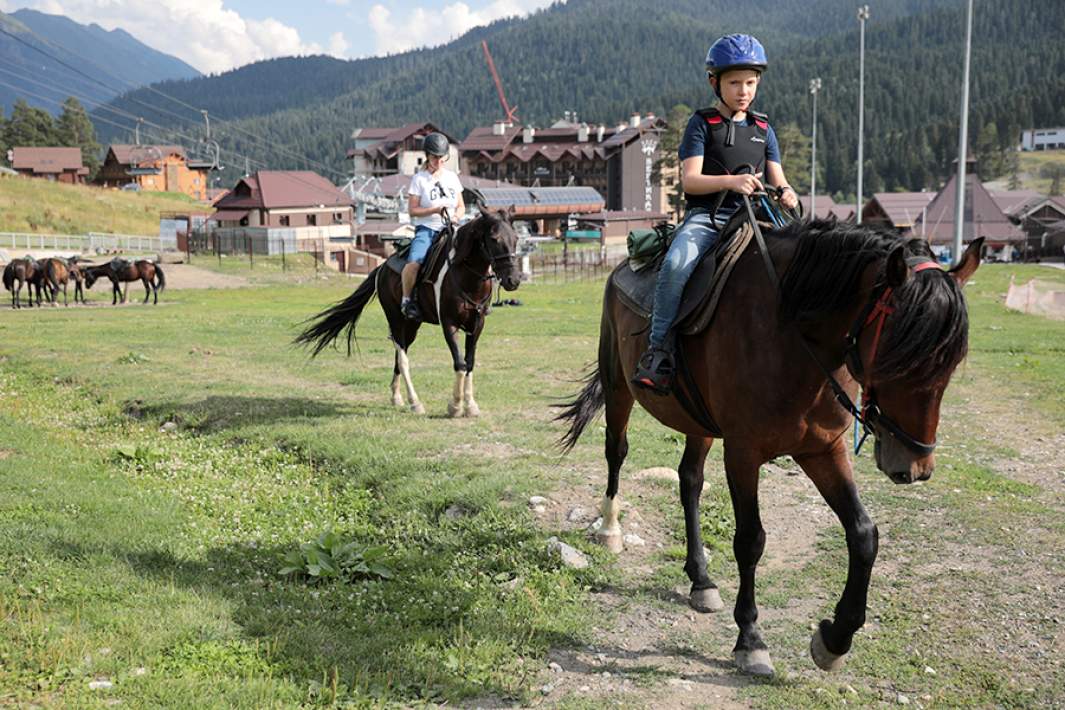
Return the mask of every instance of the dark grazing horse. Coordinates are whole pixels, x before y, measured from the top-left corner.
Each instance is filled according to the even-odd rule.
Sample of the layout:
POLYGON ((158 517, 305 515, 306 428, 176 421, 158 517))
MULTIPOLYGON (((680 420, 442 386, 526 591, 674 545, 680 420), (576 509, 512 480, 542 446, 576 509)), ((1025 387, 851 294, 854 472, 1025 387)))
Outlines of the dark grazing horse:
MULTIPOLYGON (((46 296, 52 304, 56 304, 60 286, 64 295, 64 305, 68 306, 68 297, 67 284, 72 278, 72 270, 67 261, 54 257, 43 259, 38 262, 43 274, 43 283, 47 292, 46 296)), ((75 279, 75 303, 77 301, 80 285, 79 281, 75 279)))
POLYGON ((33 307, 33 291, 36 287, 37 297, 37 305, 41 306, 41 290, 44 273, 39 262, 31 258, 17 258, 8 263, 5 267, 3 275, 4 288, 12 293, 12 307, 16 309, 22 308, 21 291, 24 284, 27 288, 27 305, 33 307))
MULTIPOLYGON (((516 252, 517 236, 511 223, 514 212, 482 210, 481 215, 459 228, 453 236, 443 236, 447 257, 433 283, 419 281, 421 303, 431 306, 422 308, 424 318, 430 323, 439 323, 452 356, 456 376, 448 416, 479 416, 480 410, 474 398, 473 373, 477 343, 483 329, 491 295, 493 274, 498 277, 504 289, 511 291, 519 287, 521 276, 516 252), (466 332, 464 354, 458 344, 458 330, 466 332)), ((354 341, 357 322, 365 307, 376 294, 385 313, 395 350, 394 371, 391 387, 392 404, 404 406, 400 382, 405 386, 408 404, 413 412, 420 414, 426 412, 412 384, 409 368, 408 352, 422 323, 406 319, 400 311, 401 277, 386 264, 375 269, 352 295, 312 318, 313 324, 296 338, 296 343, 313 346, 312 357, 317 355, 347 328, 348 355, 354 341)))
POLYGON ((138 260, 131 262, 121 259, 115 259, 110 262, 97 266, 91 266, 84 269, 85 279, 85 287, 91 289, 96 281, 103 276, 107 278, 112 282, 113 305, 117 304, 121 296, 121 303, 126 303, 126 292, 120 288, 120 284, 140 280, 145 288, 145 298, 143 303, 148 303, 150 297, 154 297, 153 305, 158 303, 158 293, 164 290, 166 284, 164 272, 160 266, 149 260, 138 260))
MULTIPOLYGON (((875 436, 875 464, 897 484, 930 478, 941 399, 954 369, 967 352, 968 317, 962 287, 978 266, 982 240, 975 241, 950 273, 936 267, 926 244, 852 225, 819 220, 791 225, 768 235, 768 254, 783 277, 778 287, 763 262, 763 252, 752 241, 733 270, 712 323, 704 332, 681 338, 677 350, 690 368, 695 388, 718 427, 724 443, 724 466, 736 522, 733 546, 740 578, 733 616, 740 630, 733 654, 738 668, 752 674, 772 674, 771 659, 756 622, 755 571, 766 541, 758 506, 759 469, 775 456, 790 455, 799 464, 838 517, 846 533, 849 564, 846 584, 832 620, 823 620, 811 639, 810 653, 822 670, 837 669, 850 649, 853 635, 864 624, 868 586, 878 546, 878 531, 861 504, 853 477, 846 438, 853 400, 860 383, 864 392, 862 414, 875 436)), ((617 551, 621 546, 618 494, 619 473, 628 450, 626 431, 635 400, 664 425, 687 435, 679 473, 687 542, 685 570, 691 581, 690 606, 704 612, 722 608, 719 592, 707 575, 698 510, 704 463, 714 437, 672 394, 663 397, 629 385, 638 359, 646 346, 646 320, 627 310, 608 281, 604 299, 597 367, 576 399, 558 417, 570 423, 561 445, 571 448, 589 423, 605 405, 608 482, 602 508, 601 540, 617 551)))

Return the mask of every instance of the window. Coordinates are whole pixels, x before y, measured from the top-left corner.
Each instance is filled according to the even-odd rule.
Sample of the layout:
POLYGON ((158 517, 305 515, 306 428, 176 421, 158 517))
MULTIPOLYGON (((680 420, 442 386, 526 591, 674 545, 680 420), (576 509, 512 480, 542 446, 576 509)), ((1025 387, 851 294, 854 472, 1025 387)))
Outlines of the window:
POLYGON ((343 213, 339 212, 335 212, 333 215, 333 224, 343 224, 343 213))
POLYGON ((285 227, 290 226, 290 219, 289 215, 280 215, 280 225, 285 227))
POLYGON ((307 224, 310 226, 317 226, 317 215, 313 214, 309 214, 307 217, 307 224))

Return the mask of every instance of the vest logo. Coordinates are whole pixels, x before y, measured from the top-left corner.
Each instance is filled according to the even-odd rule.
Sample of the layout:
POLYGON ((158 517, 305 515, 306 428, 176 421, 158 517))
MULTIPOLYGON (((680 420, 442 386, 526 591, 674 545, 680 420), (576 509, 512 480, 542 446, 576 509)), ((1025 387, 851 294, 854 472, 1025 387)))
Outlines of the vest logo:
POLYGON ((751 142, 760 143, 766 143, 765 139, 762 138, 758 136, 752 136, 750 139, 751 142))

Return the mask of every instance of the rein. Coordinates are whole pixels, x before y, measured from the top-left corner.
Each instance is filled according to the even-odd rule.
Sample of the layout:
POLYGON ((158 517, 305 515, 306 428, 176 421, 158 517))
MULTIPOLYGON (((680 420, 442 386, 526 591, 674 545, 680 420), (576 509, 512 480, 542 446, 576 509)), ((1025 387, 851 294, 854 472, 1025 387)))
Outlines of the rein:
MULTIPOLYGON (((883 412, 878 405, 874 388, 865 386, 865 369, 862 363, 858 343, 863 330, 875 323, 875 331, 870 362, 870 368, 875 359, 885 319, 896 310, 889 304, 894 289, 885 286, 866 304, 845 337, 844 361, 850 365, 862 387, 861 409, 856 405, 835 377, 815 354, 808 340, 800 332, 800 343, 825 376, 838 402, 862 424, 864 431, 855 448, 855 454, 859 453, 862 445, 872 429, 878 427, 916 454, 923 456, 931 455, 937 444, 923 442, 906 433, 894 420, 883 412)), ((780 290, 779 276, 772 261, 748 196, 743 194, 745 206, 770 280, 776 290, 780 290)), ((923 258, 907 259, 908 264, 915 274, 931 268, 939 268, 935 262, 923 258)))
MULTIPOLYGON (((493 256, 489 251, 485 243, 484 234, 476 239, 480 252, 489 265, 489 271, 484 274, 476 270, 467 263, 464 257, 457 265, 479 279, 479 284, 496 279, 495 264, 499 261, 512 259, 518 254, 511 252, 493 256)), ((456 263, 452 260, 451 251, 448 248, 446 261, 448 268, 447 276, 464 303, 475 310, 483 317, 487 314, 492 294, 491 288, 486 297, 479 301, 473 300, 457 281, 454 275, 456 263)), ((458 236, 453 224, 448 218, 447 225, 452 239, 457 241, 458 236)))

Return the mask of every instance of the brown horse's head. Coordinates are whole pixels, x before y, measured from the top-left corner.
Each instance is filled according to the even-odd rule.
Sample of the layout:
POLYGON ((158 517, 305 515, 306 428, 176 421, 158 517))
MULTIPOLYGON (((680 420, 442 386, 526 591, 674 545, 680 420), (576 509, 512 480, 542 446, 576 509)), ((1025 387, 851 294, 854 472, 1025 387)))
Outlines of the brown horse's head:
POLYGON ((485 267, 490 266, 504 289, 512 291, 517 289, 521 281, 521 271, 517 252, 518 238, 512 224, 515 209, 511 207, 506 210, 491 210, 483 208, 480 216, 462 229, 462 233, 456 247, 455 261, 460 262, 467 259, 483 262, 485 267))
POLYGON ((968 319, 962 287, 979 265, 983 239, 973 242, 956 268, 947 272, 935 266, 926 243, 917 239, 894 248, 886 258, 876 294, 881 306, 875 306, 865 317, 865 324, 854 324, 861 331, 847 361, 852 373, 863 385, 865 419, 876 437, 874 454, 877 466, 897 484, 929 479, 935 464, 933 452, 943 394, 954 371, 967 352, 968 319))

